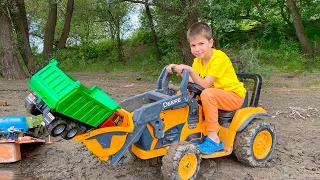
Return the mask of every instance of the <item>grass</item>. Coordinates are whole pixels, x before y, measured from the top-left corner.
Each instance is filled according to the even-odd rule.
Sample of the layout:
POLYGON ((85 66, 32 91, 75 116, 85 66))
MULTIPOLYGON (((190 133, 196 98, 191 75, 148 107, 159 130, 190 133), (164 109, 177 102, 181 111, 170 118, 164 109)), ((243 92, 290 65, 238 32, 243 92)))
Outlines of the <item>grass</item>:
MULTIPOLYGON (((162 61, 161 64, 157 64, 152 43, 148 42, 130 41, 124 42, 123 51, 125 63, 119 62, 116 51, 111 42, 102 42, 94 45, 90 44, 86 44, 79 47, 72 47, 66 50, 55 52, 54 56, 59 62, 59 67, 67 72, 90 72, 121 73, 135 73, 142 77, 143 80, 153 80, 157 79, 164 66, 171 63, 179 63, 180 58, 177 52, 166 52, 166 54, 161 54, 162 61)), ((308 58, 302 55, 301 55, 299 43, 294 41, 285 41, 279 42, 275 47, 270 40, 270 42, 260 41, 256 39, 240 46, 242 47, 235 50, 230 48, 228 49, 222 49, 233 59, 235 59, 234 66, 238 72, 243 71, 249 73, 256 73, 268 78, 270 76, 276 73, 286 73, 299 74, 304 76, 308 76, 320 72, 320 57, 319 55, 312 58, 308 58)), ((174 82, 179 82, 182 80, 178 77, 172 78, 174 82)))

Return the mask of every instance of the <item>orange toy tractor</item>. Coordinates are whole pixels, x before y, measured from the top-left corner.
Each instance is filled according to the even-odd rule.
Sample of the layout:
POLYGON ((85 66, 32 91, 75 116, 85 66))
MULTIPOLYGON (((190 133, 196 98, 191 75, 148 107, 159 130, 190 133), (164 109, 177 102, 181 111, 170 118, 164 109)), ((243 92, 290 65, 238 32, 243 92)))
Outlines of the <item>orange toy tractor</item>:
POLYGON ((189 77, 189 73, 184 70, 179 94, 172 93, 172 90, 168 87, 170 76, 164 67, 157 81, 157 89, 141 94, 126 99, 118 104, 123 108, 118 110, 96 129, 81 135, 76 136, 73 140, 80 140, 97 156, 102 160, 106 160, 110 159, 113 165, 117 164, 126 151, 130 150, 133 154, 142 159, 149 159, 157 157, 162 157, 162 174, 165 179, 195 179, 200 168, 200 164, 201 158, 215 158, 229 155, 233 152, 240 161, 252 166, 262 166, 270 157, 275 148, 276 140, 275 129, 271 124, 264 122, 259 118, 262 116, 269 116, 264 108, 257 106, 259 98, 262 81, 261 76, 254 74, 238 74, 238 77, 242 79, 254 80, 254 86, 251 95, 250 104, 248 98, 248 92, 241 108, 235 111, 229 112, 219 110, 219 138, 224 142, 225 146, 223 150, 209 155, 204 155, 200 153, 195 144, 200 143, 204 140, 207 133, 206 123, 203 112, 201 102, 198 97, 203 89, 202 87, 194 83, 188 82, 189 77))

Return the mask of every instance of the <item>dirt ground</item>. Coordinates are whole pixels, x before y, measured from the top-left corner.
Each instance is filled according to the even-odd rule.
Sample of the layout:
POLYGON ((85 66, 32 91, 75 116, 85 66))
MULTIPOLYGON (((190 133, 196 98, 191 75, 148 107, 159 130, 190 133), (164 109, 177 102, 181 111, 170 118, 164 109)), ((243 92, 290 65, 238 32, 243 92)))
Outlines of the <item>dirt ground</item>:
MULTIPOLYGON (((278 74, 270 78, 266 78, 260 98, 260 103, 273 116, 265 121, 271 121, 276 126, 277 140, 276 149, 267 167, 261 168, 253 168, 238 162, 234 156, 205 160, 201 161, 201 169, 197 179, 293 179, 320 179, 320 100, 320 75, 302 77, 288 74, 278 74)), ((19 162, 8 164, 0 164, 0 171, 10 171, 17 174, 16 179, 20 177, 35 179, 82 179, 86 180, 115 179, 161 179, 160 171, 161 163, 158 159, 146 160, 136 159, 128 154, 114 167, 108 162, 101 161, 96 157, 83 145, 79 142, 64 140, 60 138, 53 138, 53 144, 34 147, 26 147, 23 153, 23 159, 19 162)), ((128 97, 154 89, 157 81, 133 73, 125 74, 87 73, 70 74, 88 87, 97 85, 118 102, 128 97), (141 80, 137 81, 138 76, 141 80)), ((24 99, 30 91, 26 84, 28 79, 13 81, 0 80, 0 101, 4 100, 8 101, 9 106, 0 106, 0 116, 11 115, 20 115, 29 116, 24 107, 24 99)))

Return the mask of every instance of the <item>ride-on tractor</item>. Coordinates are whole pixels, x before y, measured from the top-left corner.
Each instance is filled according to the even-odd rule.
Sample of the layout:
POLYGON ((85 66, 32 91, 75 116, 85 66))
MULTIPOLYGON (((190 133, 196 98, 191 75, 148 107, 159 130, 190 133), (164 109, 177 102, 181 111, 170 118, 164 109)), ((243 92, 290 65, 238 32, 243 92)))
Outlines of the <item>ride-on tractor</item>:
POLYGON ((261 76, 254 74, 238 74, 238 78, 255 80, 250 102, 247 92, 244 103, 240 109, 230 112, 219 110, 219 138, 224 142, 225 146, 223 150, 207 155, 200 154, 195 144, 202 142, 207 134, 207 126, 199 97, 203 88, 197 84, 188 82, 189 73, 183 69, 183 77, 179 89, 181 93, 173 93, 169 87, 170 74, 164 68, 157 81, 157 89, 125 99, 119 104, 122 109, 118 110, 99 126, 100 128, 74 137, 73 140, 80 140, 97 156, 102 160, 106 160, 110 159, 112 164, 116 165, 127 150, 130 150, 133 154, 142 159, 149 159, 157 157, 162 157, 162 164, 161 171, 165 179, 195 179, 199 170, 201 158, 215 158, 229 155, 233 152, 240 161, 252 166, 263 166, 270 157, 275 148, 276 140, 275 128, 270 124, 263 121, 260 117, 265 116, 269 116, 264 108, 258 107, 258 103, 262 81, 261 76))

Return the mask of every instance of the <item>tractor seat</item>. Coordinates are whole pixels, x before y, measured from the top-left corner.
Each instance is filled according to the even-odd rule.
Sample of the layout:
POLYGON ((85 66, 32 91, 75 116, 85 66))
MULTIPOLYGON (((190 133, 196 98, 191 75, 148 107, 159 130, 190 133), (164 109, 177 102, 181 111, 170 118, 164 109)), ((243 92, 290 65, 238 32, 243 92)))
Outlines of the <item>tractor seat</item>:
MULTIPOLYGON (((233 111, 228 111, 220 110, 219 108, 218 113, 218 121, 220 125, 225 127, 229 127, 230 124, 233 117, 235 113, 238 109, 233 111)), ((239 109, 243 108, 248 106, 248 91, 246 91, 246 93, 245 98, 243 103, 239 109)))

